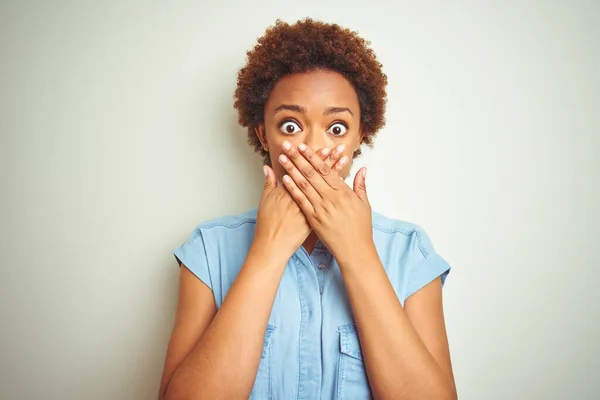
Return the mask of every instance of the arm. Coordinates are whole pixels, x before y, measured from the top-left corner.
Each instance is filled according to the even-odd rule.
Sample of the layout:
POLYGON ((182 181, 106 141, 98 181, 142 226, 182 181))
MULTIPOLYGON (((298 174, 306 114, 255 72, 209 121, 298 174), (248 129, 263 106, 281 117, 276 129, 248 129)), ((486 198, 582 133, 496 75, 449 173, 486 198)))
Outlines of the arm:
POLYGON ((372 227, 372 213, 366 191, 366 169, 362 168, 355 176, 353 189, 349 188, 332 169, 326 165, 306 146, 293 146, 285 145, 284 150, 289 159, 279 159, 280 163, 289 175, 284 177, 283 181, 294 199, 307 217, 309 224, 333 254, 339 264, 357 324, 367 370, 372 390, 377 398, 404 399, 452 399, 456 398, 442 311, 440 278, 434 281, 407 300, 404 309, 400 303, 379 259, 373 240, 372 227))
POLYGON ((159 392, 159 399, 163 399, 170 381, 175 371, 181 364, 186 357, 194 348, 210 324, 216 313, 216 305, 211 290, 186 267, 182 265, 180 271, 178 300, 174 326, 169 342, 159 392))
POLYGON ((182 267, 179 300, 177 316, 166 359, 160 394, 163 399, 228 399, 249 398, 260 362, 266 328, 277 290, 288 260, 311 232, 304 216, 283 186, 277 186, 275 174, 269 167, 265 167, 266 183, 258 212, 254 240, 245 261, 227 294, 219 310, 215 313, 215 303, 210 289, 188 270, 182 267))
POLYGON ((439 277, 407 299, 403 308, 373 247, 359 256, 340 261, 340 268, 354 313, 369 379, 374 396, 379 399, 456 399, 456 394, 443 315, 441 281, 439 277))
POLYGON ((214 300, 208 287, 199 288, 202 283, 185 268, 182 269, 182 280, 178 316, 169 346, 160 393, 167 399, 197 398, 224 399, 248 398, 252 388, 258 367, 266 328, 271 309, 287 260, 268 255, 261 243, 254 243, 245 262, 218 312, 214 314, 214 300), (201 311, 200 316, 194 311, 201 311))

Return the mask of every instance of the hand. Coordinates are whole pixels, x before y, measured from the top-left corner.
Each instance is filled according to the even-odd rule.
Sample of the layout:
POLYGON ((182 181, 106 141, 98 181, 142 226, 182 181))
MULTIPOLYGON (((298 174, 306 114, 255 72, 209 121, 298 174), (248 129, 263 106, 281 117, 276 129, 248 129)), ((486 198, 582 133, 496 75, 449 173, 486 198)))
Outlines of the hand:
MULTIPOLYGON (((258 210, 254 244, 258 244, 262 252, 267 248, 271 249, 275 252, 274 256, 280 256, 287 261, 306 239, 310 233, 311 229, 305 216, 284 185, 278 185, 273 169, 265 165, 264 169, 265 177, 265 184, 262 198, 259 205, 258 210)), ((340 156, 328 148, 321 148, 315 156, 329 168, 341 168, 342 165, 335 164, 340 156)))
MULTIPOLYGON (((348 155, 343 155, 333 168, 327 163, 318 157, 308 146, 301 144, 297 147, 287 141, 282 144, 284 153, 280 156, 279 161, 288 174, 283 177, 283 181, 290 194, 305 216, 308 223, 322 241, 338 260, 352 252, 369 251, 374 249, 372 230, 372 220, 371 207, 367 197, 365 182, 366 168, 362 168, 356 175, 354 179, 354 186, 352 190, 337 173, 349 160, 348 155)), ((342 155, 345 150, 345 146, 341 145, 332 152, 332 157, 342 155)))

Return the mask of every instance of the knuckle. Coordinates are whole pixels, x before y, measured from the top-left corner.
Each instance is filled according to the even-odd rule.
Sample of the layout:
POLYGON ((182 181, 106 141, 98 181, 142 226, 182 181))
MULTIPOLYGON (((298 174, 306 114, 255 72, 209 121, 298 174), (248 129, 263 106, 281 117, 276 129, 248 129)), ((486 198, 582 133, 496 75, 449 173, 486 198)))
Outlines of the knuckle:
POLYGON ((302 173, 305 177, 310 178, 314 176, 315 170, 311 167, 306 167, 305 169, 304 167, 302 173))
POLYGON ((290 149, 289 155, 288 153, 289 158, 294 160, 298 158, 299 154, 297 150, 294 147, 291 151, 290 149))
POLYGON ((325 176, 329 174, 331 170, 329 166, 325 163, 321 163, 318 168, 319 172, 321 175, 325 176))
POLYGON ((309 185, 308 181, 307 181, 303 179, 298 182, 298 187, 299 185, 300 189, 304 190, 308 189, 309 185))

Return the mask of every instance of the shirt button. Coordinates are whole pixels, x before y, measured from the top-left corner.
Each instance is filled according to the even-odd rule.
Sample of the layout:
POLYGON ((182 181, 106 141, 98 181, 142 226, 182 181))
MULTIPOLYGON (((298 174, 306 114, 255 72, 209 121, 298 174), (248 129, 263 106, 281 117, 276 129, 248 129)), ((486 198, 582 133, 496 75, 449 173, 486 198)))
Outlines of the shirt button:
POLYGON ((327 267, 328 266, 322 263, 320 264, 319 264, 318 268, 321 270, 325 270, 327 267))

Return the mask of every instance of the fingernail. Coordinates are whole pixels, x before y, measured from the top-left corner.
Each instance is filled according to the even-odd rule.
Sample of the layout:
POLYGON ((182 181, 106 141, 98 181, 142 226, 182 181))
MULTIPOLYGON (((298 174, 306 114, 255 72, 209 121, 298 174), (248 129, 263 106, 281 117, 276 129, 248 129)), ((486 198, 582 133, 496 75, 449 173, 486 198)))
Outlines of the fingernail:
POLYGON ((340 144, 342 145, 337 146, 336 150, 340 153, 344 152, 346 147, 345 144, 340 144))
POLYGON ((282 153, 279 157, 279 161, 282 163, 286 163, 288 160, 288 158, 283 154, 282 153))
POLYGON ((268 174, 267 167, 266 165, 264 166, 263 167, 264 176, 267 177, 268 174))
POLYGON ((292 180, 291 179, 288 175, 284 175, 283 178, 283 182, 284 180, 287 184, 288 183, 292 180))
POLYGON ((302 143, 298 145, 298 147, 300 150, 301 151, 305 151, 307 148, 307 146, 303 143, 302 143))
POLYGON ((330 155, 329 154, 331 150, 332 149, 327 148, 323 148, 322 151, 321 151, 324 156, 330 155))
POLYGON ((366 180, 367 172, 367 168, 365 167, 363 171, 363 180, 366 180))
POLYGON ((341 166, 345 165, 348 161, 348 156, 344 155, 340 160, 339 163, 341 166))
POLYGON ((290 150, 291 148, 291 143, 287 141, 284 141, 282 145, 285 150, 290 150))

